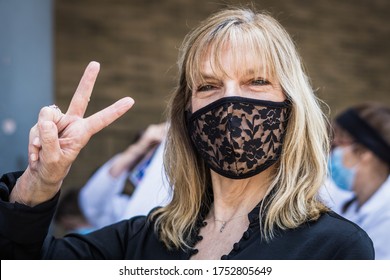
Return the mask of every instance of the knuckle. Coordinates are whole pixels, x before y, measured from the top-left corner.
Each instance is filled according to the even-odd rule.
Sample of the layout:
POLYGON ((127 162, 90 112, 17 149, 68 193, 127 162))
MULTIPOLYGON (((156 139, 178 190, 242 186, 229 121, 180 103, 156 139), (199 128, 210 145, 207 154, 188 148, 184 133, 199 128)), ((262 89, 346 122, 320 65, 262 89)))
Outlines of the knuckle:
POLYGON ((53 165, 57 165, 61 164, 62 160, 61 161, 61 156, 57 153, 51 153, 49 157, 48 156, 46 163, 47 161, 47 164, 53 165))

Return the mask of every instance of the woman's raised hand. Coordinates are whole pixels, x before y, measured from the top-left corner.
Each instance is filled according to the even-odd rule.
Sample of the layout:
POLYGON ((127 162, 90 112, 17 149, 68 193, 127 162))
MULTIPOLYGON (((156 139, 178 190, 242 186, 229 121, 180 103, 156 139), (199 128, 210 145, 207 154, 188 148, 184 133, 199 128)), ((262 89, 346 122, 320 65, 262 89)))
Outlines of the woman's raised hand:
POLYGON ((11 203, 15 201, 28 205, 33 206, 50 199, 57 193, 61 186, 62 182, 80 151, 88 142, 92 135, 93 135, 120 117, 131 108, 134 103, 133 99, 129 97, 123 98, 102 110, 86 118, 84 116, 100 67, 99 63, 95 62, 91 62, 87 67, 82 77, 66 113, 62 113, 59 108, 54 105, 42 108, 39 115, 37 124, 32 128, 30 132, 28 152, 29 156, 29 164, 26 170, 18 181, 11 194, 10 199, 11 203))

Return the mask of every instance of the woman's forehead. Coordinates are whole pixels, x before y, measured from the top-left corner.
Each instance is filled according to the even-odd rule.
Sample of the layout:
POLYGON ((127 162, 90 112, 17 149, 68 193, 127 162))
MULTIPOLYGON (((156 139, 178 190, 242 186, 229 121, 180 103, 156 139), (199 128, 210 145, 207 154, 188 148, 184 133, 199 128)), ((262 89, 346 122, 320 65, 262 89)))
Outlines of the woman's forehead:
POLYGON ((249 48, 246 46, 234 46, 227 44, 222 48, 218 49, 214 48, 209 48, 201 57, 201 61, 198 65, 199 69, 196 70, 199 74, 199 78, 212 77, 219 76, 217 77, 231 76, 239 74, 242 75, 252 75, 270 76, 272 68, 266 60, 266 55, 253 48, 249 48))

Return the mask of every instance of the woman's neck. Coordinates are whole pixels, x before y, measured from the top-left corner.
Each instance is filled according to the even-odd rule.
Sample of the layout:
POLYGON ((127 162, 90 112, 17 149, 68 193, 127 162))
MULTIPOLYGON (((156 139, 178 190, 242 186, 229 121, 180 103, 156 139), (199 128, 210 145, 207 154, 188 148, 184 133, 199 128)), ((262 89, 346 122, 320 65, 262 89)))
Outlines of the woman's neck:
POLYGON ((264 197, 269 187, 270 181, 270 175, 272 171, 272 166, 266 170, 255 176, 245 179, 238 179, 240 180, 226 178, 213 172, 211 173, 214 198, 214 203, 210 215, 214 215, 213 219, 223 220, 225 221, 240 215, 248 214, 264 197))

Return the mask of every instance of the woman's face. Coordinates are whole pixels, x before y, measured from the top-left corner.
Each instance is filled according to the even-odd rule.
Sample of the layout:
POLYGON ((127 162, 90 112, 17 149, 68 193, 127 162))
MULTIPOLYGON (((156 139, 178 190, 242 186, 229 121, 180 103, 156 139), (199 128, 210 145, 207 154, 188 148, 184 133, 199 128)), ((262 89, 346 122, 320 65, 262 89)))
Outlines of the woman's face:
POLYGON ((225 97, 237 96, 262 100, 281 102, 287 99, 278 81, 273 77, 268 76, 266 77, 255 75, 255 73, 262 73, 263 64, 260 60, 258 65, 259 69, 248 69, 244 59, 239 63, 235 63, 229 48, 225 48, 221 55, 221 67, 225 73, 218 73, 213 70, 213 66, 208 55, 202 64, 200 71, 204 81, 194 86, 192 93, 192 113, 219 99, 225 97))
POLYGON ((333 146, 336 147, 340 147, 344 150, 343 157, 343 163, 345 167, 350 168, 354 167, 359 161, 359 153, 356 144, 355 144, 353 139, 344 129, 340 127, 335 122, 334 127, 334 133, 333 146))

